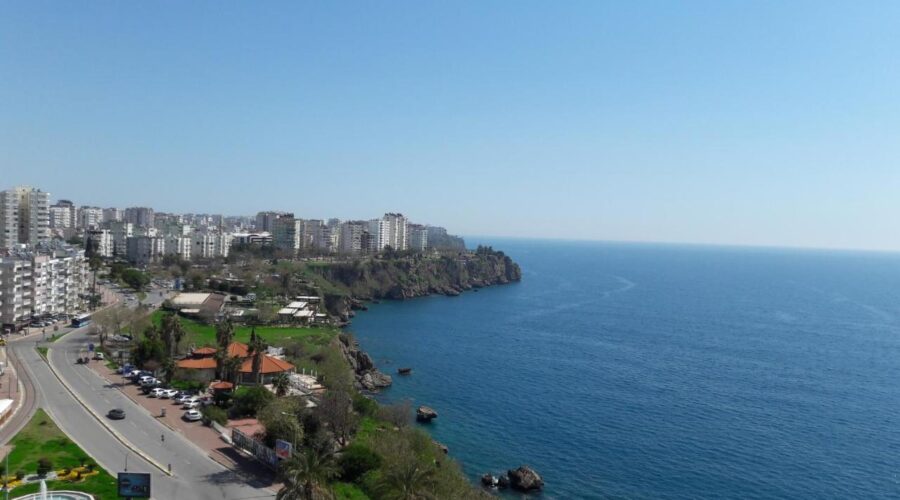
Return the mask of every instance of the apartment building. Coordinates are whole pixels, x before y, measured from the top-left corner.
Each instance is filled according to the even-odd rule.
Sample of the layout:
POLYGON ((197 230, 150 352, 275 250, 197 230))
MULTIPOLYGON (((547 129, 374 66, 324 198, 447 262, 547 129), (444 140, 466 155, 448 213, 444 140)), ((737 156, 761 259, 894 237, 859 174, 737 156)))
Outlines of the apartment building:
POLYGON ((50 228, 55 229, 75 229, 77 226, 77 209, 71 200, 59 200, 57 203, 49 207, 49 220, 50 228))
POLYGON ((300 248, 300 240, 303 233, 303 221, 294 218, 293 214, 289 213, 285 213, 278 216, 271 222, 273 243, 275 247, 281 250, 295 252, 300 248))
POLYGON ((104 208, 103 213, 102 222, 113 222, 122 221, 124 217, 124 211, 118 208, 111 207, 113 208, 104 208))
POLYGON ((360 254, 367 250, 367 238, 363 237, 368 235, 368 222, 364 221, 348 221, 341 224, 340 227, 339 252, 347 254, 360 254))
POLYGON ((0 192, 0 248, 11 248, 20 244, 35 245, 50 241, 50 227, 49 194, 38 189, 25 186, 22 186, 0 192))
POLYGON ((88 270, 83 251, 57 242, 42 244, 36 249, 21 246, 0 252, 0 323, 6 330, 17 330, 28 324, 32 317, 53 314, 73 314, 84 310, 88 281, 88 270))
POLYGON ((192 236, 192 240, 191 255, 196 258, 204 258, 227 257, 232 240, 232 235, 227 233, 222 233, 211 231, 195 231, 192 236))
POLYGON ((416 251, 425 251, 428 246, 428 230, 424 225, 414 224, 408 224, 407 229, 409 245, 409 249, 416 251))
POLYGON ((109 221, 104 223, 104 227, 109 230, 112 238, 113 251, 111 256, 124 257, 127 253, 127 239, 135 235, 134 230, 134 225, 130 223, 122 221, 109 221))
POLYGON ((183 260, 191 260, 192 254, 192 239, 190 235, 170 234, 164 236, 164 255, 177 255, 183 260))
POLYGON ((87 230, 99 228, 103 218, 103 210, 99 207, 83 206, 78 209, 78 217, 79 227, 87 230))
POLYGON ((136 227, 150 228, 154 226, 155 217, 153 208, 143 207, 130 207, 125 209, 124 218, 125 222, 131 223, 136 227))
POLYGON ((126 257, 129 262, 137 266, 145 266, 151 263, 157 262, 165 253, 165 239, 157 236, 133 236, 127 238, 126 245, 126 257))
POLYGON ((293 214, 277 211, 263 211, 256 214, 255 225, 255 230, 258 232, 265 232, 274 233, 274 225, 276 220, 281 217, 286 216, 293 217, 293 214))
POLYGON ((382 218, 369 221, 368 230, 370 236, 369 251, 374 252, 378 252, 389 246, 396 250, 407 250, 409 241, 408 240, 407 228, 408 220, 402 214, 396 213, 386 213, 382 218))
POLYGON ((94 229, 86 231, 86 238, 90 240, 95 254, 100 257, 109 258, 115 256, 115 250, 113 234, 109 229, 94 229))

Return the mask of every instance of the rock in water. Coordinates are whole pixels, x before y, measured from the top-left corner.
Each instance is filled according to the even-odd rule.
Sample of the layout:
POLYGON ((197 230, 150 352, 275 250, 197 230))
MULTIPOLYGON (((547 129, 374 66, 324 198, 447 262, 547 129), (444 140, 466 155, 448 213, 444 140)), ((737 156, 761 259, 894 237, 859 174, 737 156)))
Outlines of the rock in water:
POLYGON ((528 466, 520 466, 519 468, 507 471, 511 488, 524 492, 537 491, 542 489, 544 484, 540 475, 528 466))
POLYGON ((481 482, 483 486, 488 487, 493 487, 495 483, 496 480, 493 475, 489 473, 485 473, 481 478, 481 482))
POLYGON ((498 486, 500 489, 504 489, 508 488, 510 483, 509 481, 509 477, 507 475, 503 475, 498 478, 498 486))
POLYGON ((422 422, 429 422, 438 416, 437 412, 431 408, 426 406, 420 406, 417 410, 416 415, 418 420, 422 422))

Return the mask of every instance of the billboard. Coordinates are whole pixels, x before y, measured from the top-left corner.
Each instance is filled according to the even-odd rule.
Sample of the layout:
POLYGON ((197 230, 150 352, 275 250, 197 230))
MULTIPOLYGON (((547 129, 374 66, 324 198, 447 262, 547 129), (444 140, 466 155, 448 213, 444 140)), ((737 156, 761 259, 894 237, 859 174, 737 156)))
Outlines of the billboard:
POLYGON ((151 495, 151 476, 147 473, 134 473, 120 472, 118 474, 117 487, 119 496, 127 498, 149 498, 151 495))
POLYGON ((290 459, 292 451, 292 444, 286 441, 278 439, 275 444, 275 453, 278 458, 283 459, 290 459))

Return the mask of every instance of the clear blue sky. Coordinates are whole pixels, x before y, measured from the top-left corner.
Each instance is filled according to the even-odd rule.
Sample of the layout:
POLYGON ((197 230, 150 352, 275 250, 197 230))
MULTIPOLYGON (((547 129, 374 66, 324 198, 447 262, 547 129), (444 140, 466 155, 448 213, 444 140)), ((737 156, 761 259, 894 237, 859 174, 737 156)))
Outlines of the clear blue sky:
POLYGON ((900 2, 746 1, 416 2, 3 2, 0 6, 0 185, 31 184, 78 203, 106 206, 150 205, 162 211, 250 213, 265 209, 285 209, 307 217, 372 217, 387 211, 402 211, 418 221, 443 225, 458 233, 562 238, 900 249, 900 2))

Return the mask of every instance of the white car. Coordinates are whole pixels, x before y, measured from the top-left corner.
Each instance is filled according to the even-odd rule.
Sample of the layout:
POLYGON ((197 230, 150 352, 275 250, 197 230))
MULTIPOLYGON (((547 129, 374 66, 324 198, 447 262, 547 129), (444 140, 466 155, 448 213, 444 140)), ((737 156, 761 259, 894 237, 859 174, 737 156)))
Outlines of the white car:
POLYGON ((143 379, 139 384, 143 387, 151 387, 159 384, 159 380, 153 377, 149 377, 145 379, 143 379))
POLYGON ((167 399, 176 397, 179 393, 179 391, 175 389, 164 389, 161 393, 160 398, 167 399))
POLYGON ((202 419, 202 413, 198 410, 192 409, 185 412, 183 418, 188 421, 198 421, 202 419))
POLYGON ((200 406, 200 402, 198 398, 191 398, 183 403, 183 408, 186 409, 195 409, 199 407, 200 406))
POLYGON ((165 389, 159 388, 153 388, 148 395, 150 397, 157 397, 157 398, 161 397, 165 389))

